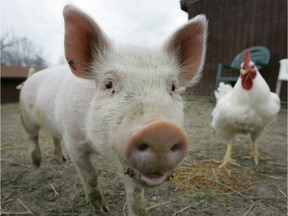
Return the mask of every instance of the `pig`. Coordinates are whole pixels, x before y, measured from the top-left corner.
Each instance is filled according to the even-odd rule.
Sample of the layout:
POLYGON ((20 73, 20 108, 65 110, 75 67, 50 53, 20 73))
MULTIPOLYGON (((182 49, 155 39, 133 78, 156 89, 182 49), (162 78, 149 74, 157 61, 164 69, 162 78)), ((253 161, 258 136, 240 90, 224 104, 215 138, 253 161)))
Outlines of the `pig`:
POLYGON ((38 142, 38 136, 40 128, 46 131, 53 137, 56 156, 61 160, 66 160, 60 145, 62 141, 81 178, 86 198, 93 208, 95 213, 110 211, 97 179, 98 175, 91 161, 91 154, 100 155, 114 162, 123 179, 127 200, 129 216, 138 215, 147 215, 144 200, 144 188, 160 186, 168 178, 175 167, 184 157, 188 149, 188 140, 183 128, 184 120, 183 101, 177 90, 180 86, 189 87, 193 85, 199 80, 204 63, 206 50, 207 22, 205 15, 199 15, 186 23, 167 39, 160 48, 146 48, 114 44, 105 34, 92 18, 79 9, 72 5, 66 5, 63 11, 65 26, 64 46, 67 64, 60 66, 49 68, 34 74, 25 81, 20 93, 20 102, 21 118, 29 139, 29 146, 32 162, 37 168, 41 164, 41 153, 38 142))

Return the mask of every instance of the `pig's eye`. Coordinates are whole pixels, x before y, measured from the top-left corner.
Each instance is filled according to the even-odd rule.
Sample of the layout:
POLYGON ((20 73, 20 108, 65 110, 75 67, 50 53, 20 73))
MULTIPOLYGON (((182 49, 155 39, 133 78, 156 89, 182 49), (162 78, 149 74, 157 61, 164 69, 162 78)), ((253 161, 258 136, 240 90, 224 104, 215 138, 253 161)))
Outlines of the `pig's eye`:
POLYGON ((105 84, 105 88, 108 89, 112 89, 113 88, 113 84, 112 81, 107 81, 105 84))
POLYGON ((172 84, 171 86, 171 90, 173 93, 176 89, 176 88, 175 84, 172 84))

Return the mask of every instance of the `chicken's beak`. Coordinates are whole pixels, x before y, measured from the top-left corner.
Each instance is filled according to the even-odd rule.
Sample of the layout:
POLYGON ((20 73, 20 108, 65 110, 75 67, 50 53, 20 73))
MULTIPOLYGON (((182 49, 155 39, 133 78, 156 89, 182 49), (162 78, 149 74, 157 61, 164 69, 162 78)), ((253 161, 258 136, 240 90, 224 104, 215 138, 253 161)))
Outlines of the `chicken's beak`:
POLYGON ((243 67, 240 71, 242 75, 246 75, 249 71, 250 67, 249 64, 251 60, 250 53, 248 49, 246 49, 245 52, 243 62, 243 66, 241 67, 243 67))
POLYGON ((243 69, 240 71, 242 75, 245 75, 249 72, 247 71, 249 70, 243 69))

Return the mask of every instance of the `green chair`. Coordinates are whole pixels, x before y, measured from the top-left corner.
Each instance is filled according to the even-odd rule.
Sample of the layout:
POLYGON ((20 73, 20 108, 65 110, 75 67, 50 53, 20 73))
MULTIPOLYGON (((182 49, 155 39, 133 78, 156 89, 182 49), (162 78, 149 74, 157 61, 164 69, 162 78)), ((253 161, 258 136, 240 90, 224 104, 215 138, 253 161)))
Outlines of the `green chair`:
MULTIPOLYGON (((220 82, 231 83, 236 83, 239 77, 239 73, 241 65, 243 61, 244 54, 246 49, 244 50, 235 56, 237 57, 235 57, 230 65, 226 65, 221 63, 218 66, 218 68, 216 78, 216 82, 215 89, 217 89, 219 85, 220 82), (224 73, 224 69, 228 69, 232 71, 238 71, 238 75, 237 73, 236 77, 234 72, 234 76, 225 76, 224 73)), ((265 66, 268 65, 270 58, 270 53, 269 51, 266 47, 260 46, 249 47, 248 49, 250 53, 252 61, 254 62, 258 69, 259 70, 265 66)))

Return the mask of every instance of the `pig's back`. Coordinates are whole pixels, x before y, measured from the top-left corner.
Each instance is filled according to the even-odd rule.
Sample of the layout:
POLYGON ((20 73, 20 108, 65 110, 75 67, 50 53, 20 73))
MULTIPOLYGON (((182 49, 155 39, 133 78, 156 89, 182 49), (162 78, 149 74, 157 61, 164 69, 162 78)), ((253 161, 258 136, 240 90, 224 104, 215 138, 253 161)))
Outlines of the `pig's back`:
MULTIPOLYGON (((67 130, 71 130, 71 128, 67 128, 67 121, 71 124, 84 128, 84 123, 83 119, 79 119, 79 116, 85 117, 92 97, 84 94, 95 87, 91 81, 82 79, 75 76, 67 65, 49 68, 34 74, 28 78, 23 87, 20 94, 20 103, 24 103, 23 105, 29 113, 30 118, 42 128, 55 137, 62 138, 62 134, 67 133, 67 130)), ((79 128, 74 128, 74 130, 79 132, 79 128)))

